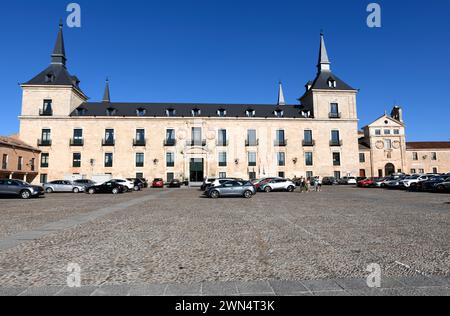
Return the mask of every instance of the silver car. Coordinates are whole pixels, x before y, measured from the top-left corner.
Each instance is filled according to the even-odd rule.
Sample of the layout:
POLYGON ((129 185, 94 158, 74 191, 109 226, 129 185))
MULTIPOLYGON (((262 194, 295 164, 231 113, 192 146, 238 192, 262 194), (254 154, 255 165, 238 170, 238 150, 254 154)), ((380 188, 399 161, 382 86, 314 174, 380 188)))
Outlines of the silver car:
POLYGON ((249 199, 253 197, 256 193, 256 189, 252 183, 247 181, 229 181, 214 187, 209 188, 206 195, 211 198, 216 199, 222 197, 243 197, 249 199))
POLYGON ((83 185, 77 184, 71 181, 61 180, 57 180, 59 181, 54 181, 44 184, 44 186, 45 192, 49 193, 60 192, 70 192, 77 193, 84 192, 85 188, 85 186, 83 185))

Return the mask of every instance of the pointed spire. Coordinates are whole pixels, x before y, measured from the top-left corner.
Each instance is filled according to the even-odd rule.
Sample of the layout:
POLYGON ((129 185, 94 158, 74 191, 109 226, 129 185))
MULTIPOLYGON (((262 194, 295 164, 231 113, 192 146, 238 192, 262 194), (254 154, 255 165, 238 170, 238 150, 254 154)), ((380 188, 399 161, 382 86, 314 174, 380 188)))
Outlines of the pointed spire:
POLYGON ((66 57, 64 41, 63 32, 63 23, 61 18, 59 26, 59 31, 57 37, 57 38, 53 52, 51 58, 52 56, 52 64, 56 64, 65 66, 67 61, 66 57))
POLYGON ((284 94, 282 83, 280 81, 279 85, 278 102, 278 106, 282 106, 286 105, 284 94))
POLYGON ((327 51, 323 32, 322 31, 320 35, 321 39, 320 46, 319 58, 318 67, 319 73, 323 71, 330 71, 331 69, 331 63, 329 59, 327 51))
POLYGON ((109 83, 109 79, 107 77, 106 82, 105 89, 103 99, 102 101, 105 103, 109 103, 111 102, 110 91, 109 83))

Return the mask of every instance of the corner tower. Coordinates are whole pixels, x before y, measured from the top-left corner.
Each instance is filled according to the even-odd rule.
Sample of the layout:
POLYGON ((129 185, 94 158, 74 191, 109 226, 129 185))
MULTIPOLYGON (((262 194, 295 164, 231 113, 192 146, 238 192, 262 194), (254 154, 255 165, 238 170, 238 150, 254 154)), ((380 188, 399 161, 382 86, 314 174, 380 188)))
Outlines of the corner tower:
POLYGON ((70 74, 67 69, 67 62, 63 32, 63 24, 60 22, 55 46, 51 55, 51 63, 46 69, 27 82, 21 85, 23 90, 22 109, 22 117, 33 117, 37 116, 44 117, 60 117, 69 116, 72 111, 88 99, 80 87, 80 81, 77 77, 70 74))

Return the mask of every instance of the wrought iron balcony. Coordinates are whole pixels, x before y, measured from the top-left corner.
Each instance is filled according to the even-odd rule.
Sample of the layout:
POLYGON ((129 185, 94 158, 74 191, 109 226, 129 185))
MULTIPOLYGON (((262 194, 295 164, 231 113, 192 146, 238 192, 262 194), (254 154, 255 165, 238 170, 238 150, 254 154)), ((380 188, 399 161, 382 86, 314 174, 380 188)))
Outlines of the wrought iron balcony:
POLYGON ((287 140, 275 140, 274 145, 276 147, 286 147, 287 145, 287 140))
POLYGON ((259 146, 259 139, 253 140, 248 140, 247 138, 245 145, 247 147, 255 147, 259 146))
POLYGON ((45 140, 39 139, 37 143, 38 147, 48 147, 52 146, 52 140, 45 140))
POLYGON ((80 147, 84 146, 84 139, 80 138, 82 139, 71 139, 70 142, 70 146, 73 147, 80 147))
POLYGON ((305 147, 314 147, 315 145, 315 141, 313 140, 303 140, 302 144, 304 148, 305 147))
POLYGON ((166 139, 164 142, 164 146, 167 147, 172 147, 176 146, 177 142, 176 139, 166 139))
POLYGON ((341 113, 331 112, 329 114, 329 118, 332 119, 340 119, 342 117, 341 113))
POLYGON ((186 142, 186 146, 191 147, 205 147, 207 142, 205 141, 207 140, 189 140, 186 142))
POLYGON ((225 147, 229 146, 229 140, 219 140, 216 142, 216 146, 221 147, 225 147))
POLYGON ((53 116, 53 110, 49 110, 41 109, 39 111, 39 116, 45 116, 50 117, 48 116, 53 116))
POLYGON ((103 139, 102 144, 102 146, 107 147, 111 147, 115 146, 115 139, 103 139))
POLYGON ((330 146, 335 147, 341 147, 343 145, 343 141, 341 140, 331 140, 330 142, 330 146))
POLYGON ((146 141, 145 139, 134 139, 133 142, 133 146, 136 147, 145 147, 147 142, 146 141))

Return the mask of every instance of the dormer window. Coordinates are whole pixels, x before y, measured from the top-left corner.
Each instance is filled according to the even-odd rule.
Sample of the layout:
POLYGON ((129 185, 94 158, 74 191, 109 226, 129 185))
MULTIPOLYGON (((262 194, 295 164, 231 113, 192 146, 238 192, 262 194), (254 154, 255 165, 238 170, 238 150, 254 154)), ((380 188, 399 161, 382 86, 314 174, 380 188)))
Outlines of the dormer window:
POLYGON ((79 108, 76 110, 77 116, 84 116, 86 114, 87 110, 84 108, 79 108))
POLYGON ((279 109, 274 111, 274 115, 278 118, 280 118, 284 117, 284 111, 279 109))
POLYGON ((220 109, 217 111, 217 115, 220 117, 226 117, 227 115, 227 111, 224 109, 220 109))
POLYGON ((252 109, 248 109, 246 112, 246 116, 249 117, 255 117, 256 115, 256 111, 252 109))
POLYGON ((337 87, 337 83, 335 79, 330 77, 328 80, 328 84, 329 88, 335 88, 337 87))
POLYGON ((139 108, 135 111, 137 112, 137 116, 139 117, 143 117, 145 116, 147 112, 146 109, 142 108, 139 108))
POLYGON ((199 117, 201 114, 201 110, 199 109, 193 109, 192 112, 191 111, 193 117, 199 117))
POLYGON ((45 78, 45 82, 48 83, 53 83, 55 81, 55 77, 54 74, 50 73, 48 73, 45 78))
POLYGON ((176 110, 174 109, 167 109, 166 112, 166 116, 169 117, 175 117, 176 115, 176 110))
POLYGON ((106 111, 106 115, 108 116, 112 116, 116 115, 117 111, 115 108, 108 108, 106 111))

